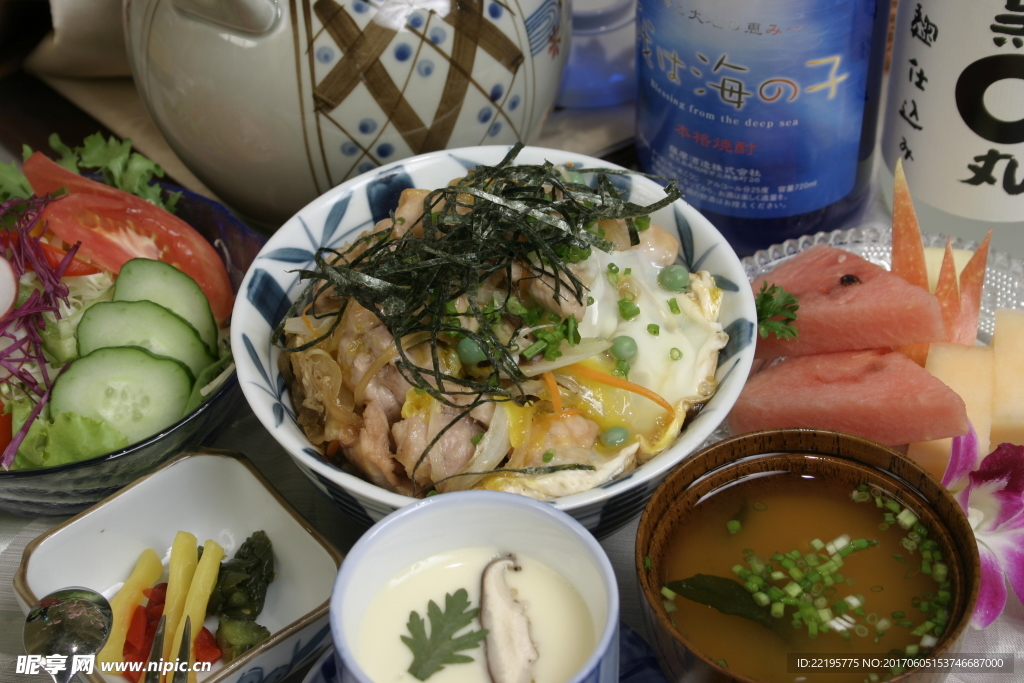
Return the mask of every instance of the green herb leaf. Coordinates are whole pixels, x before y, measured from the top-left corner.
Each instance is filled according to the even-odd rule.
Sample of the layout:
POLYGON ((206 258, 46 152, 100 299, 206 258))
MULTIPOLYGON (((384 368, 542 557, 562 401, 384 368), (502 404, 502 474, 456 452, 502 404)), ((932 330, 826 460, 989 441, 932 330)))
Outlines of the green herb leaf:
MULTIPOLYGON (((61 156, 56 163, 75 173, 89 171, 101 173, 106 184, 135 195, 173 213, 181 192, 164 194, 160 186, 152 183, 153 179, 164 177, 164 172, 159 165, 136 152, 131 151, 131 141, 127 139, 120 141, 111 136, 107 141, 99 132, 84 139, 82 147, 72 149, 63 142, 56 133, 49 136, 49 146, 61 156)), ((22 173, 12 165, 0 164, 0 202, 10 197, 32 197, 32 189, 22 173)), ((22 152, 25 159, 32 155, 32 150, 25 145, 22 152)))
POLYGON ((770 285, 765 281, 755 299, 759 333, 762 338, 767 338, 769 334, 773 334, 780 339, 791 339, 797 337, 798 331, 791 321, 796 320, 799 304, 796 297, 777 285, 770 285))
POLYGON ((33 195, 32 189, 25 177, 13 162, 9 164, 0 163, 0 202, 5 202, 10 199, 15 198, 27 198, 33 195))
POLYGON ((776 624, 768 611, 755 603, 750 592, 740 583, 732 579, 713 575, 697 574, 686 579, 669 582, 666 585, 670 590, 681 596, 698 603, 710 606, 725 614, 738 616, 758 623, 774 631, 776 630, 776 624))
POLYGON ((468 592, 464 589, 459 589, 454 594, 446 594, 444 613, 432 599, 428 604, 427 614, 430 624, 430 635, 426 631, 426 621, 415 611, 411 612, 407 626, 410 636, 402 635, 401 639, 412 652, 415 658, 407 671, 423 682, 446 665, 472 662, 473 658, 457 652, 477 648, 488 633, 485 629, 467 632, 461 635, 456 634, 470 625, 478 613, 479 609, 469 609, 468 592))

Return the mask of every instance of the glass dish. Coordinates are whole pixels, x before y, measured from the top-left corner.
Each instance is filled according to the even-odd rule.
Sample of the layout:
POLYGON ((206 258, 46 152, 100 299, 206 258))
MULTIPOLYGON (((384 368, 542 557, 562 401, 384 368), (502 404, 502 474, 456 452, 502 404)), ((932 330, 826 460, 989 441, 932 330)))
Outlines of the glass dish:
MULTIPOLYGON (((854 253, 872 262, 886 267, 890 267, 892 236, 891 229, 878 222, 850 229, 819 233, 784 241, 741 260, 749 280, 769 272, 780 263, 816 244, 822 243, 854 253)), ((995 310, 1024 308, 1024 262, 1005 253, 992 250, 989 254, 979 319, 978 340, 986 344, 990 343, 994 329, 995 310)), ((944 247, 948 236, 926 232, 923 236, 925 247, 944 247)), ((975 250, 978 242, 952 237, 953 249, 975 250)))

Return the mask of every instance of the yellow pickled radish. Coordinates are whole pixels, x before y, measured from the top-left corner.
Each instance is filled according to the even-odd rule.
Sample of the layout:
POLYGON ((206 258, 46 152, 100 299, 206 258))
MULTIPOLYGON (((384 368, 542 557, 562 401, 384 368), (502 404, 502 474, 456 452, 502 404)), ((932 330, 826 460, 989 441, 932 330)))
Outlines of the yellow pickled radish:
POLYGON ((136 607, 141 604, 144 597, 143 591, 152 587, 163 573, 163 566, 156 552, 149 548, 142 552, 131 574, 110 603, 113 615, 113 620, 107 642, 96 658, 100 662, 123 662, 123 650, 129 626, 136 607))

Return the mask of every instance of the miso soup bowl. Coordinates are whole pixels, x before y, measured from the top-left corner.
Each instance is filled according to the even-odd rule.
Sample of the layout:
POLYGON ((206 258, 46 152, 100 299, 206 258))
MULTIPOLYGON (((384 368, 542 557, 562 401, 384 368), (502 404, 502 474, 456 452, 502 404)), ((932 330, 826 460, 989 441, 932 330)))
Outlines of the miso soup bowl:
MULTIPOLYGON (((616 580, 610 562, 596 540, 580 523, 549 505, 515 494, 487 491, 466 491, 430 497, 396 511, 377 523, 353 546, 335 582, 330 605, 330 622, 340 680, 346 683, 375 683, 356 660, 359 632, 366 612, 374 598, 399 571, 437 554, 464 548, 498 546, 501 550, 529 556, 561 574, 582 596, 592 620, 597 644, 583 665, 567 683, 618 683, 619 660, 619 598, 616 580)), ((482 648, 466 652, 472 657, 484 656, 482 648)))
MULTIPOLYGON (((916 511, 942 548, 953 592, 949 625, 931 653, 937 655, 956 653, 977 601, 980 578, 980 561, 974 535, 962 510, 948 491, 916 464, 892 449, 859 437, 825 430, 787 429, 755 432, 729 438, 702 450, 674 470, 655 491, 642 516, 637 533, 635 556, 637 574, 643 598, 641 604, 648 636, 667 679, 674 682, 737 681, 752 683, 756 680, 731 671, 697 649, 674 626, 662 603, 661 587, 666 577, 667 551, 672 537, 685 532, 688 518, 696 502, 745 478, 784 471, 849 483, 851 492, 861 482, 882 489, 916 511)), ((948 673, 911 669, 888 680, 903 683, 929 683, 944 680, 948 673)))

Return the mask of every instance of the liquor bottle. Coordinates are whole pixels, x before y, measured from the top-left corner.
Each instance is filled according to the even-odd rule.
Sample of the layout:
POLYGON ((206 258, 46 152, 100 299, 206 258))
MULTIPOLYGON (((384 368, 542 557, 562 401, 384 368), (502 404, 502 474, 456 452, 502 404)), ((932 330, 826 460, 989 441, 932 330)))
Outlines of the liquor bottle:
POLYGON ((1024 141, 1024 0, 902 0, 898 10, 881 148, 886 166, 878 179, 883 198, 891 199, 892 173, 898 158, 902 161, 922 230, 979 240, 993 227, 992 247, 1017 252, 1024 251, 1024 141))
POLYGON ((869 194, 890 0, 641 0, 637 13, 638 58, 637 154, 643 171, 668 179, 676 179, 685 199, 709 219, 741 255, 799 235, 837 228, 856 219, 869 194))

